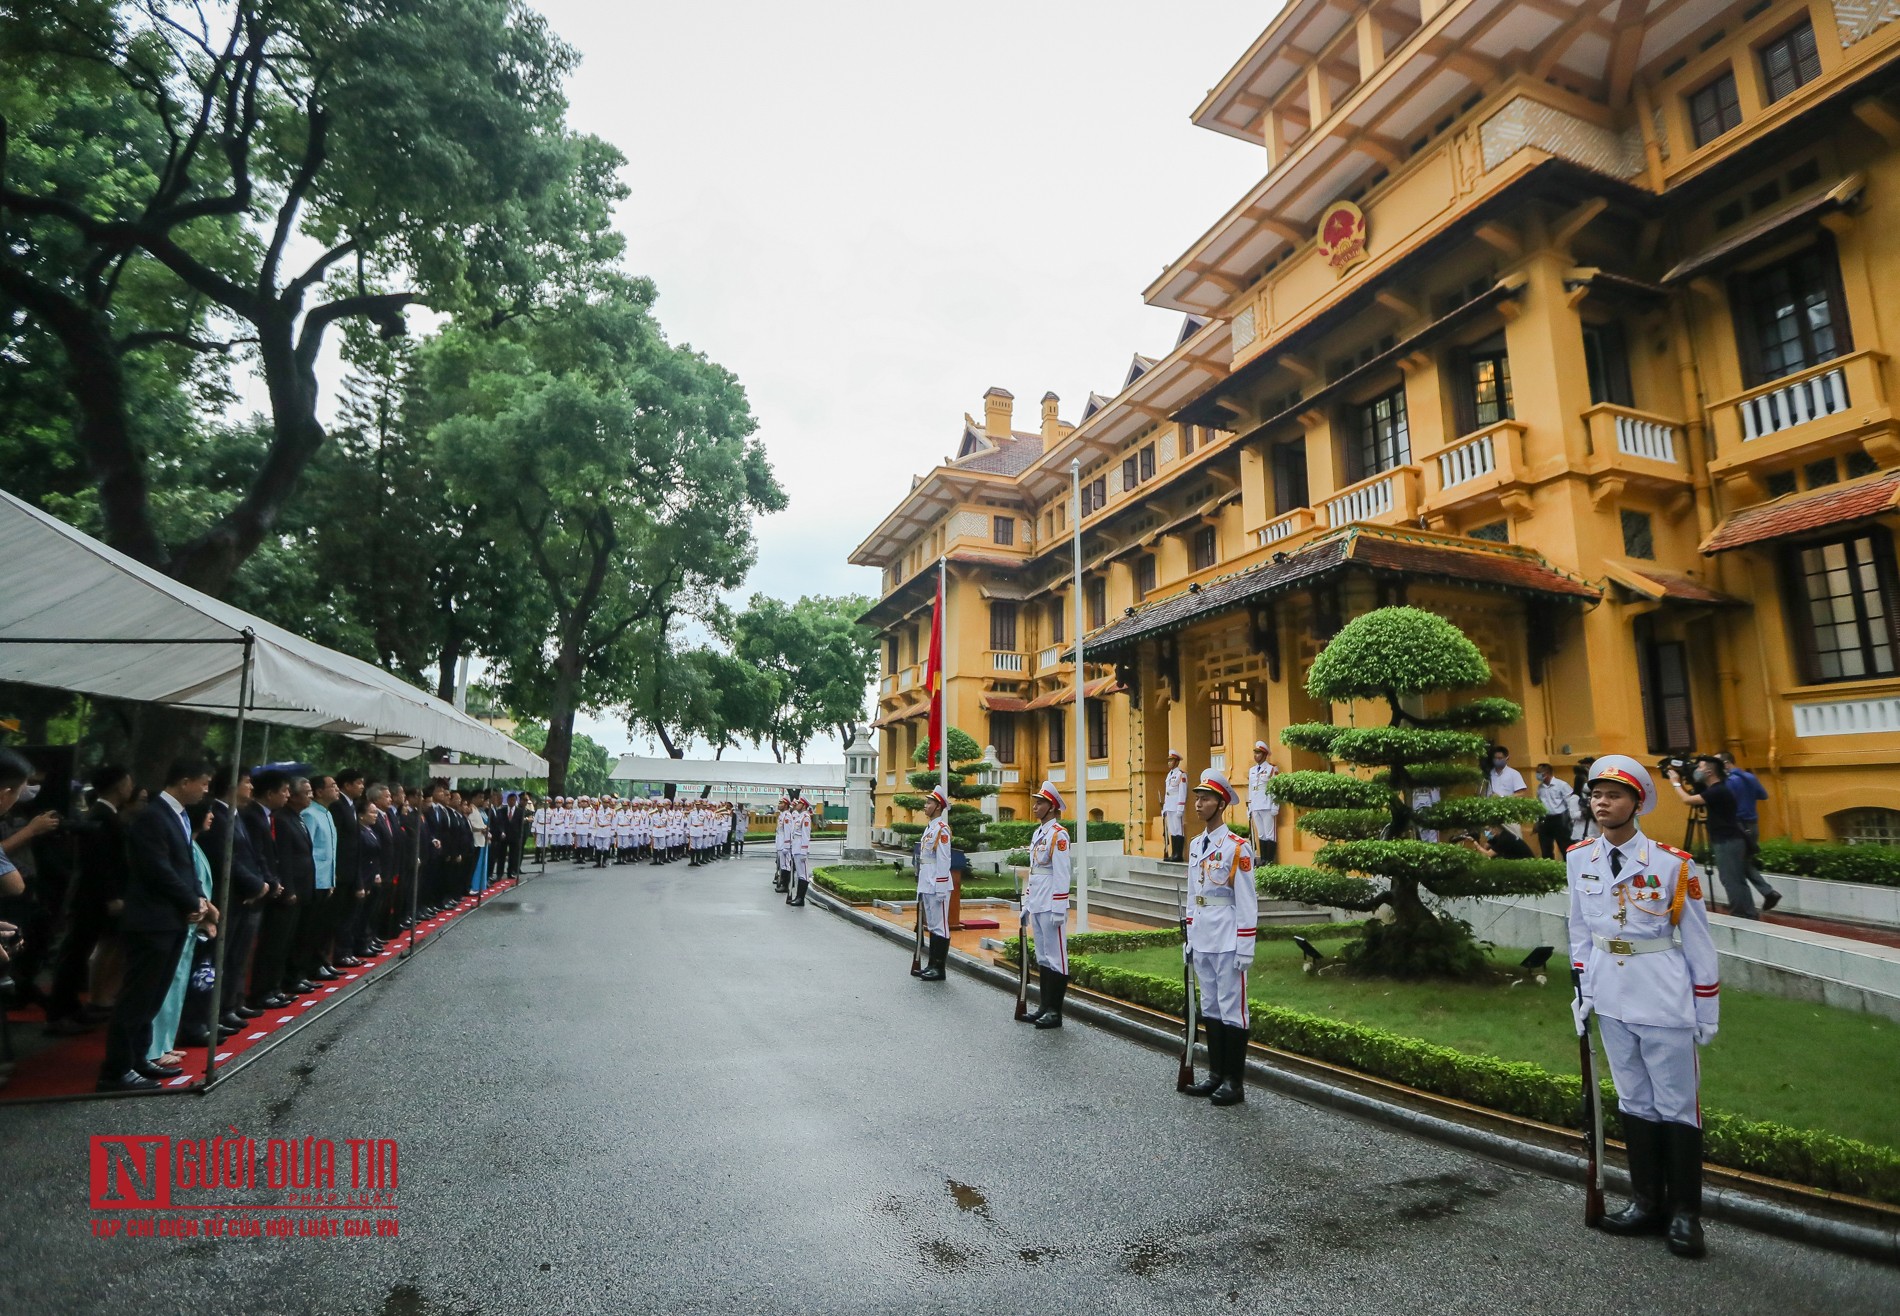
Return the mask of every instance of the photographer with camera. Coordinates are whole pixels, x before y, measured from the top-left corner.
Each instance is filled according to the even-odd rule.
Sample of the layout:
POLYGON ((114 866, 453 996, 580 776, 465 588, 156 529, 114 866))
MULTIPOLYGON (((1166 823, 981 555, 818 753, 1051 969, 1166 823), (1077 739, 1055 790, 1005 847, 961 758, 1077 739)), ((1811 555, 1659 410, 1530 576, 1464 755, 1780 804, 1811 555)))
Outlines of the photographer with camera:
POLYGON ((1718 755, 1706 754, 1694 757, 1692 773, 1699 790, 1692 794, 1682 783, 1684 760, 1669 760, 1666 765, 1666 775, 1682 802, 1705 808, 1707 830, 1718 876, 1728 897, 1728 913, 1743 918, 1760 919, 1748 880, 1748 854, 1746 838, 1738 821, 1734 794, 1726 780, 1726 768, 1718 755))

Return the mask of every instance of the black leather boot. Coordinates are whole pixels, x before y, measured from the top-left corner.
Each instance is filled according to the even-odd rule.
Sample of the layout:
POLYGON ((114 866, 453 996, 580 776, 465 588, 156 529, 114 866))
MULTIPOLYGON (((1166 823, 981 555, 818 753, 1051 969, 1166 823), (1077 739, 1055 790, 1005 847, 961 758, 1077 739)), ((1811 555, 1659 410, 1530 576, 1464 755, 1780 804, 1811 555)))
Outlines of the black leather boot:
POLYGON ((1035 1025, 1039 1030, 1060 1029, 1063 1023, 1062 1011, 1068 976, 1052 970, 1047 974, 1043 1008, 1035 1020, 1035 1025))
POLYGON ((1666 1142, 1666 1198, 1670 1215, 1667 1227, 1666 1245, 1673 1254, 1687 1258, 1699 1258, 1705 1255, 1706 1248, 1699 1218, 1702 1192, 1703 1136, 1699 1127, 1671 1122, 1660 1125, 1666 1142))
POLYGON ((1049 969, 1038 964, 1037 968, 1039 985, 1036 1006, 1026 1008, 1027 1012, 1017 1021, 1035 1025, 1043 1011, 1047 1010, 1051 995, 1050 980, 1051 974, 1049 969))
POLYGON ((1201 1022, 1206 1036, 1208 1058, 1205 1076, 1196 1082, 1180 1089, 1184 1094, 1196 1097, 1210 1097, 1220 1086, 1224 1078, 1226 1025, 1210 1018, 1203 1018, 1201 1022))
POLYGON ((944 965, 950 943, 948 938, 932 933, 930 937, 929 956, 928 963, 919 976, 926 981, 943 981, 946 976, 944 965))
POLYGON ((1225 1060, 1221 1085, 1210 1095, 1211 1105, 1226 1106, 1243 1103, 1248 1030, 1242 1027, 1222 1024, 1225 1040, 1225 1060))
POLYGON ((797 898, 792 902, 794 906, 802 906, 806 904, 806 898, 810 883, 802 880, 797 883, 797 898))
POLYGON ((1664 1211, 1667 1146, 1664 1125, 1624 1113, 1623 1120, 1632 1190, 1632 1202, 1623 1210, 1603 1216, 1598 1226, 1603 1232, 1620 1236, 1662 1234, 1668 1226, 1668 1218, 1664 1211))

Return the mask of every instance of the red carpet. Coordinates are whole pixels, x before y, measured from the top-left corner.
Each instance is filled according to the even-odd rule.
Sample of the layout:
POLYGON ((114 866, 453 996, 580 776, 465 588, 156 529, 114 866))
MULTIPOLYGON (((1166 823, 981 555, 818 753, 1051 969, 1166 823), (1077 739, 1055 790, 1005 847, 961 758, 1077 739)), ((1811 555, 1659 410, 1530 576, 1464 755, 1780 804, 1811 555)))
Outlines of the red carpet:
MULTIPOLYGON (((103 1022, 82 1035, 58 1039, 18 1061, 11 1080, 0 1088, 0 1104, 61 1098, 94 1093, 104 1053, 106 1028, 103 1022)), ((219 1072, 248 1051, 269 1046, 321 1005, 358 990, 395 964, 410 941, 407 932, 391 940, 383 954, 358 967, 341 970, 344 976, 294 1000, 291 1004, 248 1021, 249 1027, 222 1042, 217 1053, 219 1072)), ((164 1081, 159 1089, 142 1095, 189 1092, 203 1086, 207 1055, 204 1047, 184 1047, 183 1075, 164 1081)), ((11 1009, 7 1016, 16 1049, 36 1037, 45 1021, 39 1006, 11 1009)), ((417 947, 455 920, 479 906, 472 895, 447 913, 423 921, 415 928, 417 947)), ((512 888, 518 883, 513 878, 491 884, 484 900, 512 888)))

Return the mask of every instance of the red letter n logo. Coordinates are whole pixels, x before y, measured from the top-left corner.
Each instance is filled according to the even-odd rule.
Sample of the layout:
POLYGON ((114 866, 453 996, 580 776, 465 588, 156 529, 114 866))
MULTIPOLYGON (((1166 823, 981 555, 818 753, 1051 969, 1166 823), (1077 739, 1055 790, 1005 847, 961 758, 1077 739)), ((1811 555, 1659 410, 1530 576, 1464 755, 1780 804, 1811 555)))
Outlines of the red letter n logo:
POLYGON ((153 1135, 131 1136, 97 1135, 90 1138, 90 1189, 92 1210, 163 1209, 169 1207, 170 1168, 169 1137, 153 1135))

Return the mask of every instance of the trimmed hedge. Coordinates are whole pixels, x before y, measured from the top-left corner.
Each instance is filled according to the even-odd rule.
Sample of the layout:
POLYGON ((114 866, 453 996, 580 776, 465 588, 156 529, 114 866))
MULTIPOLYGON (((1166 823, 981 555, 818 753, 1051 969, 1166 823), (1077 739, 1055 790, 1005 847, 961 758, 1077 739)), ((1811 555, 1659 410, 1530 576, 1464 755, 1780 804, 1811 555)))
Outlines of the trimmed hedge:
MULTIPOLYGON (((1072 934, 1067 940, 1071 954, 1109 954, 1161 946, 1182 944, 1182 934, 1178 926, 1151 929, 1111 931, 1072 934)), ((1344 933, 1356 932, 1362 925, 1354 921, 1303 925, 1283 924, 1264 925, 1258 929, 1257 939, 1287 941, 1297 936, 1312 938, 1332 938, 1344 933)), ((1004 955, 1014 960, 1019 947, 1020 938, 1010 937, 1005 943, 1004 955)))
MULTIPOLYGON (((813 883, 852 904, 869 904, 877 900, 904 901, 916 898, 915 877, 906 871, 893 870, 889 865, 836 865, 813 870, 813 883)), ((963 899, 997 898, 1014 899, 1018 893, 1014 883, 990 883, 966 882, 960 891, 963 899)))
MULTIPOLYGON (((1377 1028, 1338 1021, 1253 1001, 1251 1037, 1269 1046, 1445 1096, 1557 1126, 1578 1129, 1581 1125, 1581 1079, 1552 1073, 1534 1064, 1470 1054, 1377 1028)), ((1900 1203, 1900 1151, 1818 1131, 1704 1111, 1704 1138, 1706 1159, 1728 1167, 1885 1202, 1900 1203)), ((1083 955, 1071 955, 1071 977, 1081 986, 1179 1016, 1186 1009, 1182 983, 1177 980, 1102 964, 1083 955)), ((1613 1086, 1607 1079, 1602 1084, 1602 1103, 1611 1133, 1621 1133, 1613 1086)))
POLYGON ((1822 880, 1846 881, 1888 886, 1900 886, 1900 847, 1872 844, 1851 845, 1839 843, 1799 843, 1786 840, 1762 841, 1759 855, 1761 866, 1766 870, 1822 880))

